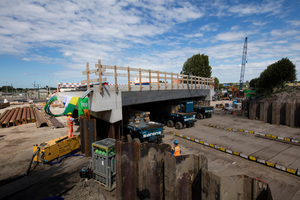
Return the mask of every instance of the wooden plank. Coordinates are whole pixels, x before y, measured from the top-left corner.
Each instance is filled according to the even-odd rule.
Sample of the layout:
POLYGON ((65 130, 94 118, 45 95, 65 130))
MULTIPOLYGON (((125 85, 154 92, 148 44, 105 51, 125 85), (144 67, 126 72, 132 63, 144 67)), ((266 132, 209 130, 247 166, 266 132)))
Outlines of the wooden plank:
POLYGON ((90 74, 89 69, 89 63, 87 62, 86 66, 86 70, 87 74, 86 72, 87 76, 87 90, 91 89, 90 88, 90 83, 89 72, 90 74))
POLYGON ((139 68, 139 90, 141 91, 142 90, 141 81, 141 68, 139 68))
POLYGON ((179 88, 179 74, 177 72, 177 91, 179 88))
POLYGON ((159 71, 157 71, 157 83, 158 87, 157 85, 158 90, 160 90, 159 77, 159 71))
POLYGON ((102 73, 100 73, 101 71, 101 61, 99 58, 98 63, 99 74, 98 72, 99 77, 99 92, 101 95, 102 91, 102 73))
POLYGON ((183 75, 181 75, 182 86, 182 90, 184 87, 183 75))
POLYGON ((115 82, 115 92, 119 91, 118 90, 118 86, 117 83, 118 85, 117 80, 117 69, 115 64, 114 68, 114 72, 115 82))
POLYGON ((166 86, 167 82, 166 84, 167 81, 166 76, 166 72, 164 72, 165 76, 164 75, 165 81, 165 91, 167 88, 167 84, 166 86))
MULTIPOLYGON (((90 83, 96 82, 100 82, 98 78, 94 79, 90 79, 90 83)), ((107 81, 107 79, 108 78, 104 77, 103 76, 102 81, 107 81)), ((87 80, 81 80, 83 81, 79 81, 82 83, 87 83, 87 80)))
POLYGON ((128 91, 131 91, 130 80, 130 67, 127 67, 128 81, 128 91))
POLYGON ((171 90, 173 90, 173 73, 171 73, 171 90))
MULTIPOLYGON (((103 71, 102 76, 115 76, 115 72, 104 72, 103 71)), ((126 73, 127 74, 123 73, 117 73, 117 76, 120 77, 128 77, 128 74, 126 73)))
POLYGON ((149 69, 149 89, 151 92, 151 69, 149 69))

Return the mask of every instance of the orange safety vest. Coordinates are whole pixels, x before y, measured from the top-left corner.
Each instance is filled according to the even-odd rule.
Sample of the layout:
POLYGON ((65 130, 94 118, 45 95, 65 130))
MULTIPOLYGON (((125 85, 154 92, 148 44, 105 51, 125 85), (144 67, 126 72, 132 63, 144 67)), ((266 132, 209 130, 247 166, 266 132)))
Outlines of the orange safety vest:
POLYGON ((73 121, 69 119, 73 118, 70 116, 68 116, 67 119, 67 125, 70 126, 68 125, 73 126, 73 121))
POLYGON ((173 155, 176 156, 180 156, 180 154, 181 150, 179 146, 175 146, 177 147, 173 147, 173 151, 174 151, 173 155))

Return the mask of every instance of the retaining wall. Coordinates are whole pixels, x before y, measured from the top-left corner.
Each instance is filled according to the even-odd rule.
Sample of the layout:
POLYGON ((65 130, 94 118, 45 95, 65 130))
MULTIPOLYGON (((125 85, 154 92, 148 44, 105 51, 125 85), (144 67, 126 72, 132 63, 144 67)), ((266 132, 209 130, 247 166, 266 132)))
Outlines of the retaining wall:
POLYGON ((300 127, 300 103, 288 102, 260 102, 250 101, 249 104, 248 111, 249 115, 248 118, 253 120, 255 119, 263 121, 267 123, 269 123, 279 125, 285 125, 293 127, 300 127))
POLYGON ((184 155, 176 157, 171 155, 171 146, 166 144, 138 143, 135 142, 127 143, 116 141, 116 199, 164 199, 169 200, 184 199, 188 200, 195 199, 213 200, 218 199, 272 199, 271 193, 267 184, 259 180, 247 176, 241 175, 225 177, 220 177, 207 170, 207 160, 204 156, 198 155, 184 155))

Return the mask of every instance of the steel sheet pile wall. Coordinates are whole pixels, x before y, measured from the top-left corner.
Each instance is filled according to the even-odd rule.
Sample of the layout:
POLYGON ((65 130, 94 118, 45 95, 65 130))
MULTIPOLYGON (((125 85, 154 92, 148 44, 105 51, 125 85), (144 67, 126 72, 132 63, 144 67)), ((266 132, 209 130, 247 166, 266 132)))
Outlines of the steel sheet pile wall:
POLYGON ((197 199, 208 200, 238 199, 257 200, 257 199, 272 200, 272 198, 271 191, 267 183, 264 182, 257 179, 252 178, 245 175, 236 175, 223 177, 220 177, 202 168, 201 173, 201 199, 200 197, 197 199))
POLYGON ((161 145, 149 143, 123 143, 118 141, 116 142, 117 190, 117 199, 142 199, 146 198, 153 199, 192 199, 200 195, 200 170, 202 167, 207 168, 207 162, 205 157, 200 156, 190 155, 175 157, 170 154, 171 148, 168 144, 161 144, 161 145))
POLYGON ((116 190, 116 199, 164 199, 169 200, 183 199, 187 200, 196 199, 212 200, 219 199, 272 199, 271 192, 267 184, 257 179, 254 179, 247 176, 241 175, 225 177, 220 177, 212 173, 207 170, 207 160, 204 156, 186 155, 175 157, 170 154, 171 148, 167 143, 161 145, 149 143, 135 143, 137 142, 125 143, 116 140, 116 179, 117 183, 116 190))
POLYGON ((248 117, 253 120, 256 119, 269 123, 279 125, 285 125, 293 127, 300 127, 300 105, 299 103, 291 102, 286 103, 280 102, 258 102, 250 101, 248 111, 249 115, 248 117))

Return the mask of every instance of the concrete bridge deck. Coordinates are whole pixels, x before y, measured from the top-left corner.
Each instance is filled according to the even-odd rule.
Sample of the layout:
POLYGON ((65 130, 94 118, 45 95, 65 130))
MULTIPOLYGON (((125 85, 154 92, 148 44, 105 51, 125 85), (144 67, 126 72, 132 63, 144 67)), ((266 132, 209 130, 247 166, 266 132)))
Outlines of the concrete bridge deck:
MULTIPOLYGON (((162 101, 182 99, 191 98, 200 98, 204 100, 211 100, 213 93, 213 86, 203 85, 199 85, 181 84, 174 88, 171 84, 159 83, 160 88, 158 90, 158 84, 152 85, 151 89, 150 91, 149 85, 130 85, 130 91, 128 91, 128 85, 118 85, 116 90, 116 85, 102 85, 102 93, 99 92, 99 85, 94 85, 91 93, 89 93, 89 107, 91 115, 111 123, 114 123, 122 120, 122 107, 127 106, 162 101)), ((57 95, 58 99, 62 101, 64 96, 72 96, 81 97, 86 91, 71 91, 69 92, 59 92, 57 95)))

